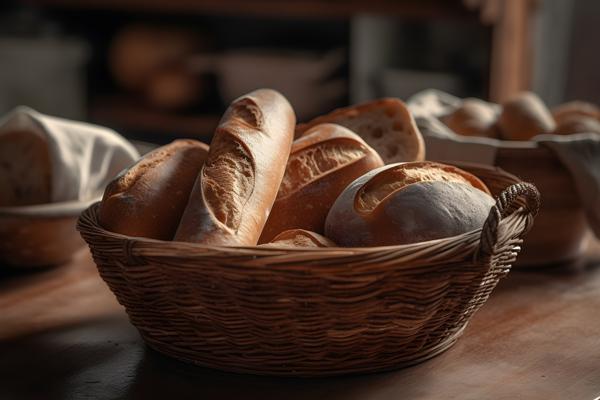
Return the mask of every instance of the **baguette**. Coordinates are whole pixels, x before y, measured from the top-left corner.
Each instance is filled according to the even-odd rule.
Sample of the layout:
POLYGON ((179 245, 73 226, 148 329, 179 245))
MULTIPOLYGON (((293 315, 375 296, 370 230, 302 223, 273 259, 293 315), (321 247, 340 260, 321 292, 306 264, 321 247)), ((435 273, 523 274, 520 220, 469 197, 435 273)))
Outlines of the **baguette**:
POLYGON ((295 123, 294 111, 286 99, 278 92, 268 89, 260 89, 234 100, 222 118, 215 133, 206 162, 196 181, 175 236, 175 240, 201 243, 209 245, 240 246, 251 246, 256 245, 267 219, 283 177, 291 146, 295 123))
POLYGON ((125 235, 164 240, 169 240, 173 238, 196 178, 208 153, 208 145, 194 140, 176 140, 149 153, 130 168, 119 175, 106 187, 99 212, 99 222, 107 230, 125 235))

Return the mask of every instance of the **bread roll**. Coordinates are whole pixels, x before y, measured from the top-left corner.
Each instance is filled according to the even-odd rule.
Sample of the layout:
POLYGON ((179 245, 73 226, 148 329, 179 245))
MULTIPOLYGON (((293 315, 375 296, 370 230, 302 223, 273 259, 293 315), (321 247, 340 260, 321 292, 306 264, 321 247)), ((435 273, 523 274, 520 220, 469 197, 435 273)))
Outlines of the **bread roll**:
POLYGON ((192 140, 177 140, 149 153, 130 168, 115 178, 106 188, 99 212, 99 222, 107 230, 130 236, 136 236, 164 240, 172 240, 195 181, 208 153, 208 145, 192 140))
POLYGON ((271 210, 284 174, 294 133, 295 115, 288 101, 278 92, 268 89, 259 89, 239 98, 232 103, 221 120, 214 136, 207 160, 196 182, 175 237, 179 241, 199 242, 212 245, 256 245, 271 210))
POLYGON ((301 247, 305 248, 316 247, 336 247, 335 243, 327 238, 317 233, 301 229, 292 229, 282 232, 272 239, 269 243, 260 245, 263 247, 301 247))
POLYGON ((501 114, 498 121, 498 126, 500 130, 501 138, 507 140, 529 140, 537 135, 550 133, 555 130, 556 125, 550 112, 540 98, 532 92, 523 92, 504 104, 501 114))
POLYGON ((319 124, 326 123, 334 123, 344 126, 357 134, 379 154, 385 163, 408 161, 419 161, 425 158, 425 145, 421 134, 412 116, 404 103, 398 99, 390 98, 385 98, 353 106, 338 109, 326 115, 318 117, 306 123, 299 124, 296 129, 296 137, 302 136, 309 129, 319 124))
POLYGON ((405 244, 430 240, 458 235, 482 227, 494 202, 486 187, 479 179, 465 171, 441 164, 425 162, 387 165, 367 173, 350 184, 338 198, 332 207, 326 219, 325 235, 340 246, 356 247, 405 244))
POLYGON ((177 68, 168 68, 160 71, 151 76, 145 88, 145 95, 148 101, 154 106, 165 109, 176 109, 185 107, 192 104, 201 97, 202 89, 202 82, 200 78, 181 69, 177 68))
POLYGON ((466 136, 477 136, 495 138, 499 137, 499 133, 495 126, 498 116, 497 112, 487 103, 481 100, 473 98, 469 98, 464 100, 461 106, 453 112, 442 118, 442 121, 455 133, 466 136))
POLYGON ((48 144, 45 138, 33 132, 25 131, 15 131, 3 134, 0 139, 0 207, 15 206, 22 206, 47 203, 51 203, 52 181, 52 168, 48 144))
POLYGON ((566 135, 580 133, 600 133, 600 121, 594 118, 580 115, 572 115, 568 118, 563 118, 553 133, 559 135, 566 135))
POLYGON ((382 166, 383 162, 377 153, 358 136, 342 126, 333 124, 320 124, 308 130, 305 135, 293 143, 285 174, 269 217, 260 238, 259 243, 269 242, 277 234, 288 229, 299 228, 322 233, 327 214, 334 201, 350 182, 372 169, 382 166))
POLYGON ((109 49, 109 66, 117 82, 125 88, 132 90, 142 90, 153 75, 165 67, 184 62, 186 58, 200 50, 207 47, 203 42, 202 38, 190 31, 173 28, 159 28, 150 25, 134 24, 128 26, 116 34, 109 49))
POLYGON ((572 101, 560 105, 552 109, 552 114, 557 124, 559 125, 563 124, 565 120, 570 119, 573 117, 588 117, 596 119, 600 119, 600 109, 594 104, 582 101, 572 101))

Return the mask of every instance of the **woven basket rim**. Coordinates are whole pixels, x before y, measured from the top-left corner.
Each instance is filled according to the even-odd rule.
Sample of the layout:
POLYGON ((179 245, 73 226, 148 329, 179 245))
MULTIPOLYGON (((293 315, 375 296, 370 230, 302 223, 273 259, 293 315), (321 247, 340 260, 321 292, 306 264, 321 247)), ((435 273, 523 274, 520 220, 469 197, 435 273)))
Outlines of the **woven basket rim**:
MULTIPOLYGON (((442 243, 450 244, 456 242, 461 242, 468 238, 480 236, 482 228, 478 228, 474 230, 458 235, 426 241, 407 244, 365 247, 297 247, 275 246, 262 247, 258 245, 252 246, 225 246, 207 245, 200 243, 163 240, 143 237, 130 236, 110 231, 102 227, 100 223, 94 222, 93 227, 97 234, 114 239, 161 246, 166 249, 170 247, 177 247, 183 250, 209 250, 229 253, 229 254, 238 252, 242 254, 250 252, 268 254, 285 252, 288 253, 299 253, 306 254, 313 253, 321 255, 335 252, 341 255, 347 255, 377 253, 389 251, 416 249, 442 243)), ((88 214, 96 214, 101 202, 99 201, 92 204, 82 212, 82 216, 88 214)), ((77 230, 81 231, 80 225, 79 221, 77 230)))

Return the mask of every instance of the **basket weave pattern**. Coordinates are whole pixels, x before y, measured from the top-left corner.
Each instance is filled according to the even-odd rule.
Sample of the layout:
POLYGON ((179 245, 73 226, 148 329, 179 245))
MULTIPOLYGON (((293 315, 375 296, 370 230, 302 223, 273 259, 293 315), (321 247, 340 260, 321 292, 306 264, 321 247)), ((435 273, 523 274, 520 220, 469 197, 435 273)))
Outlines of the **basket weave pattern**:
POLYGON ((178 359, 204 366, 230 371, 293 376, 320 376, 385 370, 413 364, 431 357, 451 346, 460 335, 471 316, 486 300, 500 278, 508 272, 520 249, 521 237, 531 226, 539 205, 539 196, 534 186, 518 182, 515 177, 491 168, 461 166, 479 176, 498 197, 483 228, 463 235, 417 244, 371 248, 282 249, 249 247, 229 248, 128 237, 106 231, 97 222, 97 203, 82 214, 78 228, 89 246, 102 277, 127 311, 131 321, 152 348, 178 359))

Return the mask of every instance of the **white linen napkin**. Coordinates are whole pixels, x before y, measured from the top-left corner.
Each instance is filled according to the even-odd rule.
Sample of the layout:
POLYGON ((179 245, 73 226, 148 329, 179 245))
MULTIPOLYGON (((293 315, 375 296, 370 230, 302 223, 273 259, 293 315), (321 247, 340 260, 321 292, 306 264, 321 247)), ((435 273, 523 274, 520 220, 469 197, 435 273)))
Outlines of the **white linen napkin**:
POLYGON ((45 115, 25 106, 19 106, 0 119, 0 136, 12 131, 29 131, 44 137, 48 141, 52 167, 52 185, 51 202, 72 201, 76 200, 87 201, 100 196, 108 183, 116 174, 136 161, 139 157, 137 150, 124 138, 114 131, 110 129, 86 123, 78 122, 45 115))

